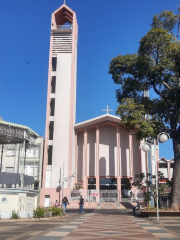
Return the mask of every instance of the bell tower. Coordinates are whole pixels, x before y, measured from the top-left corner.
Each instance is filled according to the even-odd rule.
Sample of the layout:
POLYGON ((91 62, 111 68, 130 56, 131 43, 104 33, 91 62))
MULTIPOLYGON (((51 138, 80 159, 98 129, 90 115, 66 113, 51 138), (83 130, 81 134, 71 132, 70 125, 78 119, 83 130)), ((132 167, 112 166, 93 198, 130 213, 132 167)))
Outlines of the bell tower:
MULTIPOLYGON (((75 162, 74 151, 75 138, 74 129, 76 110, 76 91, 77 69, 77 48, 78 28, 76 16, 76 13, 64 4, 53 13, 52 12, 51 29, 50 40, 49 63, 48 81, 47 102, 46 118, 45 139, 43 174, 43 185, 41 191, 41 206, 47 205, 48 201, 52 202, 60 198, 57 189, 62 187, 62 178, 71 176, 74 172, 74 166, 75 162), (48 195, 49 200, 45 199, 48 195)), ((70 185, 65 182, 64 189, 64 193, 68 196, 70 185)))

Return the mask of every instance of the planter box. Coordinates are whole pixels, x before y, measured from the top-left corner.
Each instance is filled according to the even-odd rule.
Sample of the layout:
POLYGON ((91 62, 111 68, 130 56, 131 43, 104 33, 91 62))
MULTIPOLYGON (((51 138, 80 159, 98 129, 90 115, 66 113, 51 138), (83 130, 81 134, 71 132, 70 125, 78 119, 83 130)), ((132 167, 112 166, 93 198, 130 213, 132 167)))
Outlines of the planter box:
MULTIPOLYGON (((180 217, 180 211, 159 211, 159 216, 162 217, 180 217)), ((143 217, 147 217, 147 218, 151 217, 155 217, 157 216, 157 212, 155 211, 141 211, 141 216, 143 217)))

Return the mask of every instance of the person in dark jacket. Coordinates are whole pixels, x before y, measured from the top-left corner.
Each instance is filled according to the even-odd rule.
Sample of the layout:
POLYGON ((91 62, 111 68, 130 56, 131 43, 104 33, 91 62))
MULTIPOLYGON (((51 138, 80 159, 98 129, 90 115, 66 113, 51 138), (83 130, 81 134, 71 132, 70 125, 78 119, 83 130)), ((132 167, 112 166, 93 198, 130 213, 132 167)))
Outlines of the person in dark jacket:
POLYGON ((134 214, 136 210, 140 210, 140 204, 138 200, 137 202, 137 206, 133 208, 133 209, 134 214))
POLYGON ((84 199, 82 198, 82 194, 79 200, 79 213, 82 214, 83 213, 84 199))
POLYGON ((62 201, 62 204, 64 213, 66 213, 66 209, 68 202, 68 200, 66 196, 65 196, 62 201))

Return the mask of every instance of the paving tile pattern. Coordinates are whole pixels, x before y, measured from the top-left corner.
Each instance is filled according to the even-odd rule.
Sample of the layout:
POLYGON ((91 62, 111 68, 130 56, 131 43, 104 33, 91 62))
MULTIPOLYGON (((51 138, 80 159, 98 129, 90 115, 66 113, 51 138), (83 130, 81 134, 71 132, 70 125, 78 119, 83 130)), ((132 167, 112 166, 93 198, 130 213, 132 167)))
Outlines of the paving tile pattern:
POLYGON ((62 218, 56 218, 48 220, 44 220, 26 221, 20 222, 16 221, 10 222, 1 222, 0 220, 0 240, 33 240, 44 235, 49 232, 55 228, 55 229, 67 223, 68 225, 69 221, 75 221, 78 215, 79 217, 78 210, 69 211, 69 212, 62 218))
POLYGON ((159 221, 155 220, 157 219, 155 218, 148 219, 148 222, 150 222, 154 225, 158 226, 164 229, 165 230, 170 231, 170 232, 180 236, 180 217, 170 218, 165 217, 161 217, 159 221))
POLYGON ((97 210, 90 214, 80 215, 76 220, 69 223, 58 228, 53 230, 54 231, 49 232, 42 237, 35 239, 38 240, 61 240, 59 239, 68 240, 89 240, 87 239, 96 240, 114 240, 121 239, 132 240, 136 239, 145 240, 143 239, 150 240, 164 240, 169 239, 167 240, 173 239, 180 240, 177 236, 154 225, 143 219, 133 216, 129 215, 125 212, 114 210, 109 210, 108 215, 106 210, 100 209, 102 210, 97 210))
POLYGON ((131 212, 124 209, 118 209, 117 206, 111 209, 112 204, 106 204, 111 206, 101 205, 101 209, 95 209, 97 210, 87 212, 81 215, 76 211, 66 215, 67 217, 56 219, 52 219, 48 221, 40 221, 8 223, 0 223, 0 240, 62 240, 111 240, 115 240, 119 239, 126 240, 136 240, 134 239, 143 240, 175 240, 173 239, 180 240, 180 236, 177 231, 180 230, 180 219, 161 219, 158 222, 154 219, 148 219, 142 218, 137 215, 133 216, 131 212))

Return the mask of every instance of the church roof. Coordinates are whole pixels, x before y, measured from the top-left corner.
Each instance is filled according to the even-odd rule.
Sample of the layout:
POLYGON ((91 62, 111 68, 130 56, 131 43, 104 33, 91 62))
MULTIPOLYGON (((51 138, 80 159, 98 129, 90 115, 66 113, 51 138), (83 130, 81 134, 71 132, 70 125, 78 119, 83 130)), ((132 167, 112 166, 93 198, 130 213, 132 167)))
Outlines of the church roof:
POLYGON ((14 124, 16 123, 9 122, 2 120, 0 120, 0 125, 6 125, 10 127, 14 127, 19 128, 25 130, 27 130, 33 134, 37 137, 39 136, 37 133, 27 126, 19 124, 14 124))
POLYGON ((73 23, 73 15, 75 12, 66 5, 64 4, 60 7, 53 13, 55 17, 56 25, 63 25, 67 22, 71 24, 73 23))
POLYGON ((121 123, 121 121, 120 117, 115 116, 110 114, 106 114, 102 115, 98 117, 87 120, 86 121, 75 124, 75 129, 78 129, 76 130, 83 128, 98 124, 100 123, 107 122, 121 123))
POLYGON ((23 141, 24 138, 26 141, 34 143, 36 138, 40 136, 34 131, 30 128, 26 126, 9 122, 3 121, 1 119, 0 124, 0 143, 2 144, 6 144, 10 142, 13 144, 19 143, 23 141))

